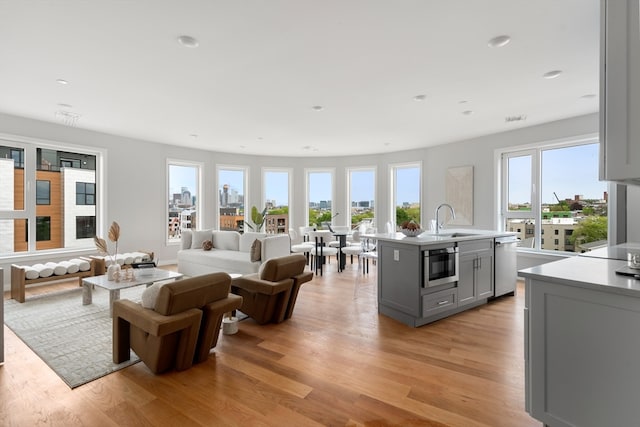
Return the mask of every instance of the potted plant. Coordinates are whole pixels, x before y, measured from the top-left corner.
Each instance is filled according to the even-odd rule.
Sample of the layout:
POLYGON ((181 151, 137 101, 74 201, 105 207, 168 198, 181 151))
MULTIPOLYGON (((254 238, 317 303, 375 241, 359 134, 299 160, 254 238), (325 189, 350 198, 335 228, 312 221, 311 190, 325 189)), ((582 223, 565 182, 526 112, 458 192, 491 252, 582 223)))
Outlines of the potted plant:
POLYGON ((266 219, 267 208, 265 207, 262 212, 259 212, 256 206, 253 206, 251 210, 251 221, 246 221, 247 226, 254 232, 260 232, 263 226, 266 219))

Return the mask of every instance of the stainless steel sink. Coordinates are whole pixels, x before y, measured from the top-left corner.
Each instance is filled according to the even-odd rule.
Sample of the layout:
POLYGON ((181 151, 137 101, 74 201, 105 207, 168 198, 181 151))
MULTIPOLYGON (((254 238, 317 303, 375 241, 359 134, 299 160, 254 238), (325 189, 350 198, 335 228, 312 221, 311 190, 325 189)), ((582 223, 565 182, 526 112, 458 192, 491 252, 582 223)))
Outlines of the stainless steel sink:
POLYGON ((436 234, 432 234, 436 236, 440 236, 449 238, 462 237, 476 236, 478 234, 476 233, 464 233, 460 232, 448 233, 446 232, 442 233, 443 232, 436 234))

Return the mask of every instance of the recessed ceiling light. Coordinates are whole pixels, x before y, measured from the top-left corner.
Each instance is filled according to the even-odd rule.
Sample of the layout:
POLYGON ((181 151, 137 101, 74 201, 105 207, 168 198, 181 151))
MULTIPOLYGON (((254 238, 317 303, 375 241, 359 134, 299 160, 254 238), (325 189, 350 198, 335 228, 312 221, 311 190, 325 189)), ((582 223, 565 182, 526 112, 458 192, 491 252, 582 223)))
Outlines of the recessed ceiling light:
POLYGON ((461 104, 465 104, 469 101, 465 100, 461 100, 457 103, 461 104))
POLYGON ((67 85, 69 82, 66 80, 62 79, 58 79, 55 81, 59 84, 63 85, 67 85))
POLYGON ((464 115, 472 115, 474 112, 471 110, 466 110, 461 113, 464 115))
POLYGON ((73 108, 72 105, 64 103, 58 103, 57 105, 62 108, 70 109, 73 108))
POLYGON ((316 106, 312 106, 311 108, 316 111, 320 111, 324 109, 324 107, 320 105, 314 105, 316 106))
POLYGON ((180 44, 186 47, 190 48, 194 48, 198 47, 199 43, 195 38, 187 35, 182 35, 177 38, 177 39, 180 44))
POLYGON ((386 142, 382 145, 386 146, 390 146, 392 144, 388 142, 386 142))
POLYGON ((194 139, 197 139, 199 135, 197 134, 190 134, 189 136, 194 139))
POLYGON ((596 94, 586 94, 582 96, 579 98, 586 99, 592 99, 596 97, 596 94))
POLYGON ((493 38, 488 41, 488 47, 494 48, 506 46, 511 40, 510 36, 506 35, 500 35, 493 38))
POLYGON ((543 74, 543 78, 548 79, 553 79, 558 77, 562 72, 561 70, 553 70, 543 74))
POLYGON ((522 121, 526 120, 527 116, 525 115, 516 115, 514 116, 509 116, 505 117, 505 122, 511 122, 522 121))
POLYGON ((419 95, 415 95, 413 99, 418 102, 423 101, 426 99, 426 95, 425 94, 421 94, 419 95))

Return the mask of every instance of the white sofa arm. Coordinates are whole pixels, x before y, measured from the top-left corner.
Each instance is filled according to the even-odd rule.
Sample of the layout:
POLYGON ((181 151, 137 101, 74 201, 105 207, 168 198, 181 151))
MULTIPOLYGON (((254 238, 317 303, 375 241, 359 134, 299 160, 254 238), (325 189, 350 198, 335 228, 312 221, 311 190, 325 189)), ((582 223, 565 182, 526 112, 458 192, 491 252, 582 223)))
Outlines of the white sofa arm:
POLYGON ((290 255, 290 238, 288 234, 277 234, 279 235, 270 236, 266 237, 262 242, 261 253, 261 261, 264 262, 270 259, 290 255))

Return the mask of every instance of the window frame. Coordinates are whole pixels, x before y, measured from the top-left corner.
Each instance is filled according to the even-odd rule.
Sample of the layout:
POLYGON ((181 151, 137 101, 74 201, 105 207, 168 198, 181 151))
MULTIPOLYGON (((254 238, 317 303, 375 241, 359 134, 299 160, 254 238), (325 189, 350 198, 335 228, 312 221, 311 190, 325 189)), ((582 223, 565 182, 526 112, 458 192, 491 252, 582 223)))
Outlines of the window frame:
MULTIPOLYGON (((239 165, 217 164, 216 167, 215 181, 216 183, 215 188, 216 212, 215 216, 216 220, 216 226, 219 230, 221 217, 220 212, 220 201, 219 197, 220 183, 220 171, 224 170, 233 171, 243 171, 243 223, 246 222, 251 210, 251 203, 249 195, 249 182, 250 167, 248 166, 239 165)), ((241 230, 244 231, 244 224, 241 230)))
POLYGON ((26 250, 18 252, 0 253, 4 259, 27 260, 34 256, 49 253, 85 253, 90 249, 96 249, 92 239, 88 239, 78 246, 71 246, 59 248, 43 249, 36 249, 36 219, 37 215, 36 206, 36 178, 38 169, 37 160, 37 149, 44 149, 71 152, 95 157, 95 169, 91 169, 94 173, 97 194, 95 207, 96 225, 97 229, 102 229, 106 219, 105 204, 108 194, 108 190, 104 176, 107 162, 107 149, 95 147, 50 140, 0 133, 0 145, 23 150, 22 165, 24 172, 24 209, 0 209, 0 220, 26 220, 28 241, 26 250))
POLYGON ((389 214, 390 221, 396 228, 401 224, 395 224, 396 220, 396 177, 398 169, 418 168, 419 173, 418 182, 419 187, 418 190, 419 200, 418 200, 420 212, 419 223, 424 225, 423 181, 423 164, 422 160, 417 162, 392 163, 388 165, 389 171, 389 203, 390 207, 389 214))
MULTIPOLYGON (((496 229, 500 231, 506 231, 506 223, 509 218, 531 219, 538 225, 534 227, 534 244, 532 248, 518 247, 519 251, 533 252, 547 254, 559 251, 558 250, 542 249, 544 242, 544 234, 542 226, 542 205, 540 191, 542 187, 542 153, 545 151, 600 143, 598 133, 580 136, 501 148, 495 150, 495 165, 497 189, 496 202, 496 229), (509 158, 521 156, 532 154, 531 176, 531 211, 508 211, 508 169, 506 165, 509 158)), ((608 218, 611 218, 612 190, 610 183, 607 183, 607 191, 609 195, 608 206, 608 218)), ((607 239, 612 242, 610 220, 607 239)), ((565 254, 577 254, 574 252, 561 252, 565 254)))
MULTIPOLYGON (((266 184, 266 174, 271 172, 278 173, 287 173, 287 188, 288 224, 288 228, 292 228, 293 226, 292 218, 294 218, 293 213, 293 188, 292 183, 293 169, 289 168, 267 167, 261 167, 261 184, 262 188, 261 195, 262 207, 266 206, 267 197, 266 194, 267 189, 266 184)), ((266 225, 265 228, 266 231, 266 225)))
POLYGON ((329 211, 331 218, 330 224, 334 226, 334 209, 336 181, 335 179, 336 173, 336 168, 304 168, 305 176, 305 226, 309 225, 310 195, 310 174, 315 173, 329 173, 331 177, 331 207, 329 211))
POLYGON ((353 229, 351 210, 353 201, 351 192, 352 182, 352 172, 367 172, 369 171, 373 172, 373 200, 374 204, 373 209, 373 222, 377 222, 377 208, 379 204, 377 201, 377 166, 360 166, 358 167, 348 167, 345 172, 346 172, 346 207, 345 212, 347 212, 347 219, 346 223, 349 228, 353 229))
POLYGON ((165 204, 165 221, 163 221, 165 228, 164 234, 165 242, 167 246, 177 245, 181 244, 181 234, 179 239, 169 239, 169 230, 168 226, 170 197, 170 166, 188 167, 192 167, 196 169, 196 185, 195 194, 196 200, 195 207, 197 218, 199 218, 197 223, 202 229, 202 222, 205 215, 203 208, 203 181, 204 163, 180 159, 168 158, 166 160, 166 170, 165 174, 166 178, 165 183, 165 195, 167 196, 167 200, 165 204))

